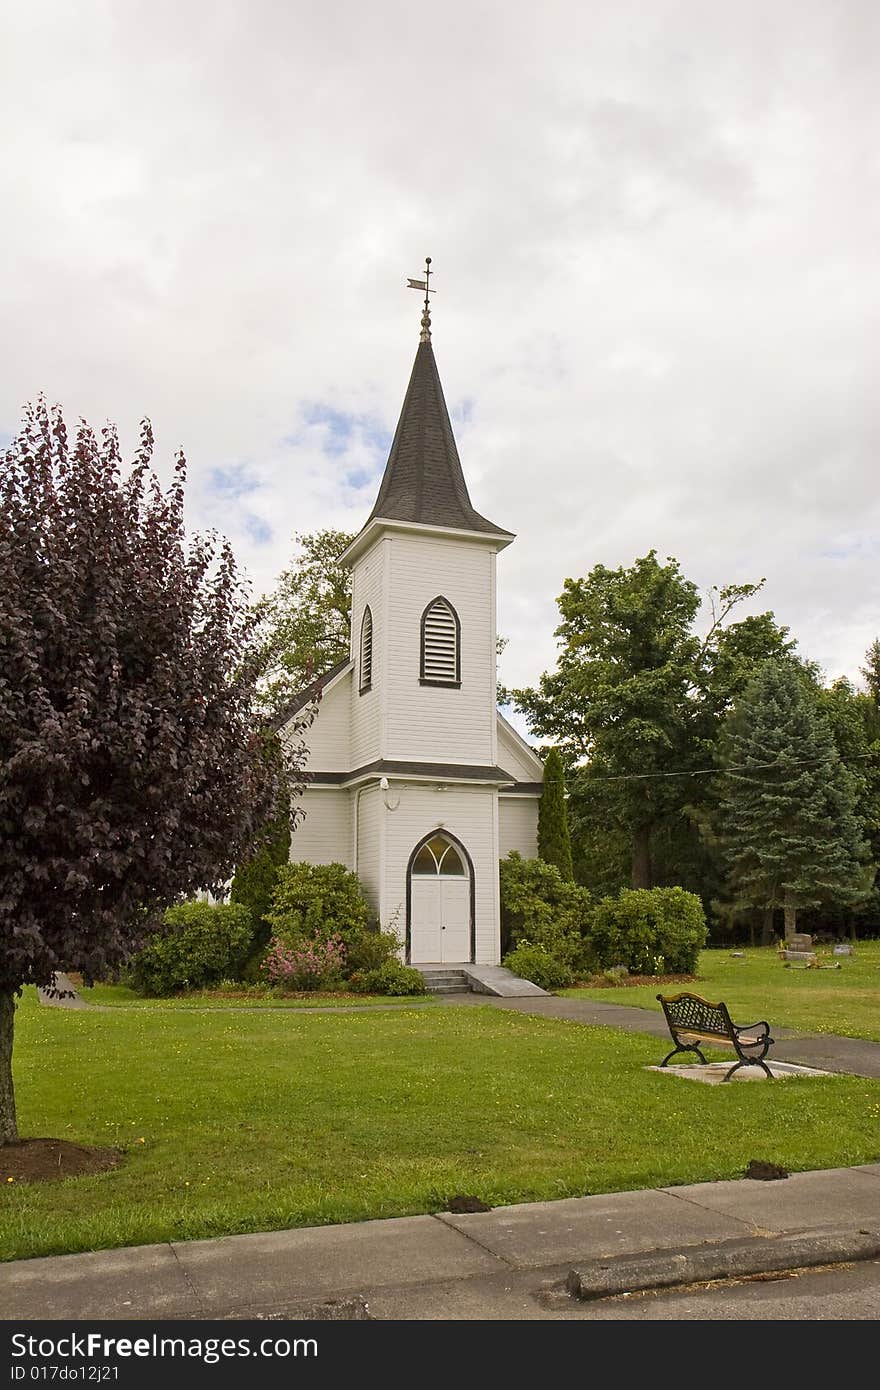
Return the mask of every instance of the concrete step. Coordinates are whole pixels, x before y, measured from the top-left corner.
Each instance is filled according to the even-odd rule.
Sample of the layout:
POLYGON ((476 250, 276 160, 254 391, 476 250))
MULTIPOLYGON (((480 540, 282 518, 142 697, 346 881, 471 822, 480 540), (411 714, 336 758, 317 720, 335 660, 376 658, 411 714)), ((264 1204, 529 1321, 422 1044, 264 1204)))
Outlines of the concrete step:
POLYGON ((437 966, 427 967, 417 966, 423 976, 428 992, 436 994, 447 994, 465 992, 469 990, 470 986, 468 978, 464 971, 453 967, 448 969, 437 966))

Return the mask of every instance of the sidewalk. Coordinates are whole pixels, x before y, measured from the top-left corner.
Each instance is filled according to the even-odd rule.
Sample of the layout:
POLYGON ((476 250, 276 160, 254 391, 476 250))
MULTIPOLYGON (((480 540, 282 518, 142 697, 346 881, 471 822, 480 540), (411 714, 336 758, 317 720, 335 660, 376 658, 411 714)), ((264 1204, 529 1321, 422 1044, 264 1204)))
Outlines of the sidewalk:
POLYGON ((565 1284, 589 1298, 670 1283, 682 1284, 761 1271, 874 1259, 880 1254, 880 1163, 854 1168, 802 1173, 774 1182, 739 1180, 510 1206, 475 1215, 439 1214, 18 1261, 0 1266, 0 1308, 5 1319, 361 1318, 446 1320, 487 1319, 517 1320, 590 1316, 590 1306, 566 1291, 565 1284))

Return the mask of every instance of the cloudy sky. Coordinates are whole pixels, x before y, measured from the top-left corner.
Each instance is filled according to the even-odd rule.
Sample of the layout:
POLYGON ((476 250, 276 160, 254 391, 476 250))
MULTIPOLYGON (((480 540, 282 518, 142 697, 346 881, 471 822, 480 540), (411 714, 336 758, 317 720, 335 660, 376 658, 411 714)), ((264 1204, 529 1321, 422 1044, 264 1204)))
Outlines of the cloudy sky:
POLYGON ((875 0, 549 0, 539 4, 447 0, 434 8, 389 0, 113 0, 34 1, 7 9, 0 51, 3 218, 0 438, 14 434, 23 402, 42 390, 72 418, 115 419, 129 441, 142 414, 153 418, 163 468, 181 444, 189 458, 191 524, 224 530, 260 591, 290 559, 293 533, 333 525, 357 530, 371 509, 418 341, 419 300, 404 284, 435 258, 434 344, 474 504, 519 537, 500 559, 500 627, 510 640, 501 671, 508 684, 531 683, 554 658, 555 596, 568 576, 658 550, 701 586, 768 578, 764 598, 830 675, 856 675, 867 644, 880 632, 880 509, 877 396, 880 289, 880 7, 875 0))

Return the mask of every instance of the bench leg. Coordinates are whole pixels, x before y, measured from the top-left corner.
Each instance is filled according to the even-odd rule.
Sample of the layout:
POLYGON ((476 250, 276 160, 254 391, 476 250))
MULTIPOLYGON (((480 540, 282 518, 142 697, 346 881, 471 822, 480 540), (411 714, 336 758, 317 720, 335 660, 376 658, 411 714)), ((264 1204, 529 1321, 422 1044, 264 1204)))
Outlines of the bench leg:
POLYGON ((734 1073, 741 1068, 752 1066, 760 1066, 766 1074, 768 1078, 774 1079, 771 1071, 762 1058, 756 1058, 754 1059, 742 1059, 730 1068, 723 1078, 724 1081, 729 1081, 734 1073))
POLYGON ((660 1065, 664 1069, 672 1058, 679 1053, 694 1052, 699 1058, 701 1063, 706 1065, 708 1061, 697 1046, 686 1047, 677 1045, 663 1060, 660 1065))

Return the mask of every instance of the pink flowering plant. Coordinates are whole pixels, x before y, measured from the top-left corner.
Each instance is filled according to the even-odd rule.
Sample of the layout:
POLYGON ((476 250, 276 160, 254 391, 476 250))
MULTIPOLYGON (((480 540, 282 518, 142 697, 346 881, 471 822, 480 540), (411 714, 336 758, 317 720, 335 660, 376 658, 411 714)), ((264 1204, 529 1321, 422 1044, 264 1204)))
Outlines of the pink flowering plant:
POLYGON ((285 943, 276 936, 272 938, 263 967, 271 985, 290 990, 314 990, 338 983, 343 973, 346 953, 344 944, 339 937, 301 939, 292 943, 285 943))

